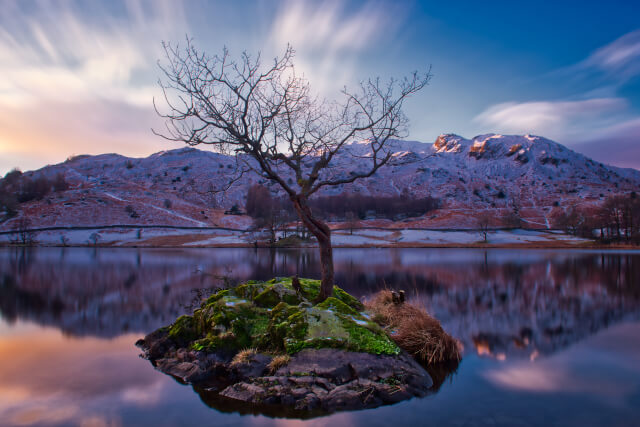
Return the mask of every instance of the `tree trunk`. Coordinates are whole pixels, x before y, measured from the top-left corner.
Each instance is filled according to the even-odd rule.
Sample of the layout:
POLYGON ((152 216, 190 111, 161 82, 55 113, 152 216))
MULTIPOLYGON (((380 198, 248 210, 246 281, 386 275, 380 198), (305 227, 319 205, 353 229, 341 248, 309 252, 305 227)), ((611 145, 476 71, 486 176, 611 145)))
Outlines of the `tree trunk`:
POLYGON ((320 253, 321 267, 321 274, 322 276, 320 292, 317 298, 317 302, 321 302, 332 295, 334 283, 334 270, 331 239, 330 240, 330 233, 326 238, 318 239, 320 253))
POLYGON ((311 210, 307 204, 306 198, 298 195, 291 198, 295 209, 303 224, 316 238, 319 246, 321 266, 321 285, 319 294, 315 302, 321 302, 332 295, 334 283, 334 270, 330 229, 326 223, 313 217, 311 210))

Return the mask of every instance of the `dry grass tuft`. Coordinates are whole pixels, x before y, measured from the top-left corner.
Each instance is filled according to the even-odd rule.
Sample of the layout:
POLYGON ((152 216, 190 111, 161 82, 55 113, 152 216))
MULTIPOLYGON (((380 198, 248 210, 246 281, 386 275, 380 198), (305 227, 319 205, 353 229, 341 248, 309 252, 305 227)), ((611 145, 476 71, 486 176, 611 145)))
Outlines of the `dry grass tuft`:
POLYGON ((289 363, 290 359, 290 355, 276 355, 270 362, 268 366, 269 369, 272 374, 276 372, 279 368, 285 366, 289 363))
POLYGON ((250 363, 252 361, 253 357, 257 352, 256 349, 249 348, 239 351, 233 358, 231 364, 233 366, 250 363))
POLYGON ((461 360, 460 343, 444 331, 439 321, 428 314, 424 309, 410 303, 394 304, 391 290, 382 290, 370 300, 365 303, 367 310, 371 313, 373 320, 384 327, 397 345, 418 359, 429 364, 436 363, 461 360))

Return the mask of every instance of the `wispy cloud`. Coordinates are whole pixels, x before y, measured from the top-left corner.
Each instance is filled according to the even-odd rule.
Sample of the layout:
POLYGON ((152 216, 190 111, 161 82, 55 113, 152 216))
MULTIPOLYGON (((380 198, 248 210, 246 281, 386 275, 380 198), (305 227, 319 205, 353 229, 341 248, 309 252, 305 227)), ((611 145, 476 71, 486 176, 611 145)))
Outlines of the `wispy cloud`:
POLYGON ((92 12, 102 17, 97 23, 90 14, 81 14, 79 8, 68 2, 39 3, 35 13, 26 9, 25 2, 4 2, 0 18, 0 76, 3 106, 14 107, 30 105, 44 99, 59 102, 75 102, 95 98, 115 100, 137 105, 149 105, 155 87, 153 80, 144 84, 136 80, 136 73, 142 73, 154 67, 156 59, 160 56, 160 40, 186 28, 186 21, 180 8, 170 7, 168 0, 150 3, 126 2, 124 14, 117 16, 102 8, 101 3, 93 4, 99 9, 92 12))
POLYGON ((156 141, 148 129, 157 119, 152 108, 152 98, 158 91, 156 61, 161 55, 161 41, 181 37, 189 30, 182 2, 163 1, 130 1, 120 4, 107 3, 4 1, 0 13, 0 156, 5 158, 0 165, 0 172, 8 170, 7 161, 22 160, 11 166, 34 167, 50 161, 59 161, 74 153, 96 153, 121 150, 128 155, 147 154, 156 141))
POLYGON ((355 11, 348 11, 344 2, 336 0, 319 1, 287 1, 281 5, 271 28, 269 39, 272 48, 282 50, 288 42, 296 49, 298 55, 296 62, 305 75, 320 92, 334 90, 354 80, 358 55, 380 43, 392 43, 402 19, 404 9, 400 6, 379 1, 369 1, 355 11))
MULTIPOLYGON (((154 151, 166 148, 166 143, 151 134, 149 127, 159 128, 163 125, 152 109, 152 97, 159 95, 157 60, 163 57, 160 42, 181 40, 185 34, 199 33, 198 44, 214 42, 202 49, 215 51, 225 43, 239 41, 243 46, 250 40, 238 26, 237 17, 221 24, 215 13, 229 13, 222 5, 166 0, 126 0, 110 2, 54 1, 46 2, 5 0, 0 8, 0 174, 14 166, 31 168, 62 160, 71 154, 113 151, 128 155, 147 155, 154 151), (202 20, 194 15, 204 9, 225 31, 202 31, 202 20)), ((282 52, 288 42, 297 50, 296 64, 321 94, 332 95, 345 84, 369 75, 356 76, 356 67, 362 54, 391 42, 401 22, 404 6, 385 1, 368 1, 355 7, 340 0, 314 1, 285 1, 269 4, 266 11, 271 20, 266 28, 259 31, 262 36, 256 49, 263 51, 265 56, 282 52)))
POLYGON ((625 110, 629 104, 624 98, 596 98, 592 99, 573 101, 561 101, 511 102, 503 103, 491 106, 474 118, 475 122, 486 128, 505 133, 533 133, 560 139, 570 139, 582 136, 585 131, 591 131, 595 128, 610 125, 617 119, 616 115, 625 110))
POLYGON ((635 30, 595 50, 583 60, 571 66, 559 69, 544 76, 556 86, 568 90, 569 95, 563 99, 500 103, 489 106, 474 118, 473 122, 479 126, 481 132, 496 131, 506 133, 531 133, 545 136, 572 146, 602 161, 630 167, 640 167, 640 162, 634 160, 640 149, 640 139, 637 139, 639 118, 626 98, 620 96, 622 88, 633 78, 640 75, 640 30, 635 30))
POLYGON ((640 74, 640 29, 626 34, 612 42, 598 49, 583 61, 577 64, 577 68, 602 70, 608 74, 625 80, 640 74))

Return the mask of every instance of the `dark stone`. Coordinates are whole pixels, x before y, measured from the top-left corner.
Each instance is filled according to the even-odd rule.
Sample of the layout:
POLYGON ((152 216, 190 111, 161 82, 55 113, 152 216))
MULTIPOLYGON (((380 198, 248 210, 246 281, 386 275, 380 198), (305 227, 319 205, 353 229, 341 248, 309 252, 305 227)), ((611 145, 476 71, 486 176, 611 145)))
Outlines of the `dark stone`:
POLYGON ((369 355, 366 353, 354 353, 333 349, 320 349, 316 350, 310 349, 306 349, 296 354, 285 367, 278 369, 277 375, 294 375, 297 373, 306 373, 318 376, 332 379, 332 382, 343 383, 352 378, 352 371, 349 364, 354 359, 354 355, 369 355))
POLYGON ((272 356, 257 353, 248 364, 232 364, 228 355, 189 350, 182 348, 176 350, 164 332, 151 334, 139 343, 145 351, 145 355, 157 369, 182 381, 198 387, 199 393, 210 393, 205 399, 219 409, 248 411, 246 404, 251 404, 251 410, 279 416, 309 417, 344 410, 357 410, 395 403, 408 399, 427 395, 433 384, 431 377, 417 362, 405 353, 396 356, 349 352, 337 349, 306 349, 292 356, 287 365, 268 376, 268 366, 272 356))
POLYGON ((186 362, 178 362, 174 359, 162 359, 157 362, 157 368, 163 372, 173 376, 186 383, 196 383, 202 381, 207 375, 206 371, 196 363, 186 362))
POLYGON ((250 378, 261 377, 266 373, 268 369, 268 365, 272 358, 269 356, 261 354, 254 355, 249 363, 245 363, 235 366, 238 377, 243 379, 250 378))

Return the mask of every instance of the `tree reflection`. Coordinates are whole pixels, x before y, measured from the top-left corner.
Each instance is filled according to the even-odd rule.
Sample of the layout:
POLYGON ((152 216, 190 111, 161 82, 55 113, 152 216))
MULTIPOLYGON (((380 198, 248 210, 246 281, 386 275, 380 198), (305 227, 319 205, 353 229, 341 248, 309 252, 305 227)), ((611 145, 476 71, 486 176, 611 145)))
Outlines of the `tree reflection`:
MULTIPOLYGON (((640 252, 609 252, 436 249, 342 249, 335 252, 336 282, 355 296, 366 297, 383 288, 404 289, 411 299, 425 305, 443 324, 448 331, 463 342, 466 350, 493 357, 535 357, 553 352, 624 318, 637 317, 640 305, 640 252)), ((274 276, 320 277, 315 251, 292 249, 136 249, 57 248, 17 249, 0 249, 0 312, 9 322, 23 319, 58 328, 71 335, 116 336, 128 331, 144 334, 170 322, 195 306, 214 289, 248 279, 268 279, 274 276)))

